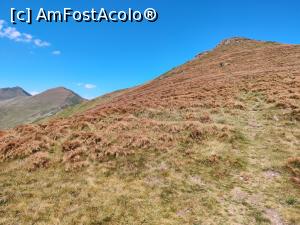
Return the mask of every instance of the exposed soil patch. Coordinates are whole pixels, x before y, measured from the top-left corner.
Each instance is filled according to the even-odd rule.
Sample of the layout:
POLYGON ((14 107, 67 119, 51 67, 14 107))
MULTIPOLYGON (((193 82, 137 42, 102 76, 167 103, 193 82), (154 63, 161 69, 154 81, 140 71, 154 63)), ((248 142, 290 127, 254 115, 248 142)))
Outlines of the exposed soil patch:
POLYGON ((276 210, 272 209, 266 209, 265 212, 266 217, 269 219, 272 225, 285 225, 284 221, 282 220, 280 216, 277 212, 276 210))

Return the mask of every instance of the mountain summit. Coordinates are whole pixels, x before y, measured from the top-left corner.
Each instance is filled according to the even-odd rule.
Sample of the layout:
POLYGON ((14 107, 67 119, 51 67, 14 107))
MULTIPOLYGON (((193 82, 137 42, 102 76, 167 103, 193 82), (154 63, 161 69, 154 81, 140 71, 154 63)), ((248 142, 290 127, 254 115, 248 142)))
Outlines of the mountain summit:
POLYGON ((0 101, 6 100, 18 97, 30 96, 32 96, 23 89, 19 87, 14 87, 12 88, 1 88, 0 91, 0 101))

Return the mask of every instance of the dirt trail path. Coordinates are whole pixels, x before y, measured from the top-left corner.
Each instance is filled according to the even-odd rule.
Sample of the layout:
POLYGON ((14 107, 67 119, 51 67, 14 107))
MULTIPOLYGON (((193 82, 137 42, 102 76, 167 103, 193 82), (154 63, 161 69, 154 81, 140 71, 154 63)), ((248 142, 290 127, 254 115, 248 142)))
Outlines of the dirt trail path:
POLYGON ((246 99, 247 108, 241 121, 245 125, 241 128, 248 140, 245 152, 247 156, 249 164, 249 169, 248 174, 256 175, 242 185, 241 189, 237 187, 233 192, 237 198, 242 198, 251 207, 255 208, 262 213, 262 217, 266 219, 267 223, 274 225, 283 225, 287 224, 283 219, 280 213, 281 206, 278 207, 277 196, 269 197, 266 192, 273 184, 283 179, 281 173, 272 169, 272 162, 274 161, 274 157, 278 157, 279 153, 277 155, 273 153, 274 146, 273 137, 271 136, 270 129, 276 127, 276 120, 270 122, 264 119, 262 115, 262 111, 265 110, 266 104, 261 96, 255 98, 255 100, 251 99, 246 99), (268 204, 271 200, 274 204, 271 208, 268 204))

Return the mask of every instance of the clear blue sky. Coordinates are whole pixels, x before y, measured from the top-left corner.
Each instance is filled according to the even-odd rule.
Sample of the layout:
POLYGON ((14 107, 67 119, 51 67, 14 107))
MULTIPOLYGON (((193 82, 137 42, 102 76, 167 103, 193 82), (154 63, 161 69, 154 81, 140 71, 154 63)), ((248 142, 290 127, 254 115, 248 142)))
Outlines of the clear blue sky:
POLYGON ((19 32, 29 34, 35 38, 51 44, 50 46, 38 47, 38 44, 17 41, 4 36, 0 37, 0 87, 15 86, 21 86, 31 92, 40 92, 51 87, 64 86, 71 89, 88 98, 96 97, 105 93, 143 83, 194 57, 198 53, 212 48, 223 39, 234 36, 243 36, 256 39, 277 41, 288 43, 300 43, 300 2, 295 0, 250 0, 243 1, 233 0, 219 1, 195 0, 68 0, 2 0, 0 8, 0 19, 9 22, 11 7, 22 9, 29 6, 35 11, 41 7, 51 10, 57 10, 66 7, 81 10, 88 10, 92 8, 123 9, 131 8, 143 10, 149 7, 155 8, 159 13, 159 20, 154 23, 89 23, 36 23, 32 25, 22 24, 14 25, 7 23, 6 27, 14 27, 19 32))

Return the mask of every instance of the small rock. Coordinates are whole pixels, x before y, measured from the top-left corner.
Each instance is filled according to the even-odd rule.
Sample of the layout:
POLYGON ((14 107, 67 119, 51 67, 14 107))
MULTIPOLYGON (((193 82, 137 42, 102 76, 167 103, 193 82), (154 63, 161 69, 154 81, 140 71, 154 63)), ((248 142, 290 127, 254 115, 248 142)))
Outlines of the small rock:
POLYGON ((264 174, 265 178, 270 179, 272 179, 280 177, 280 173, 272 170, 267 170, 269 171, 265 171, 264 174))

